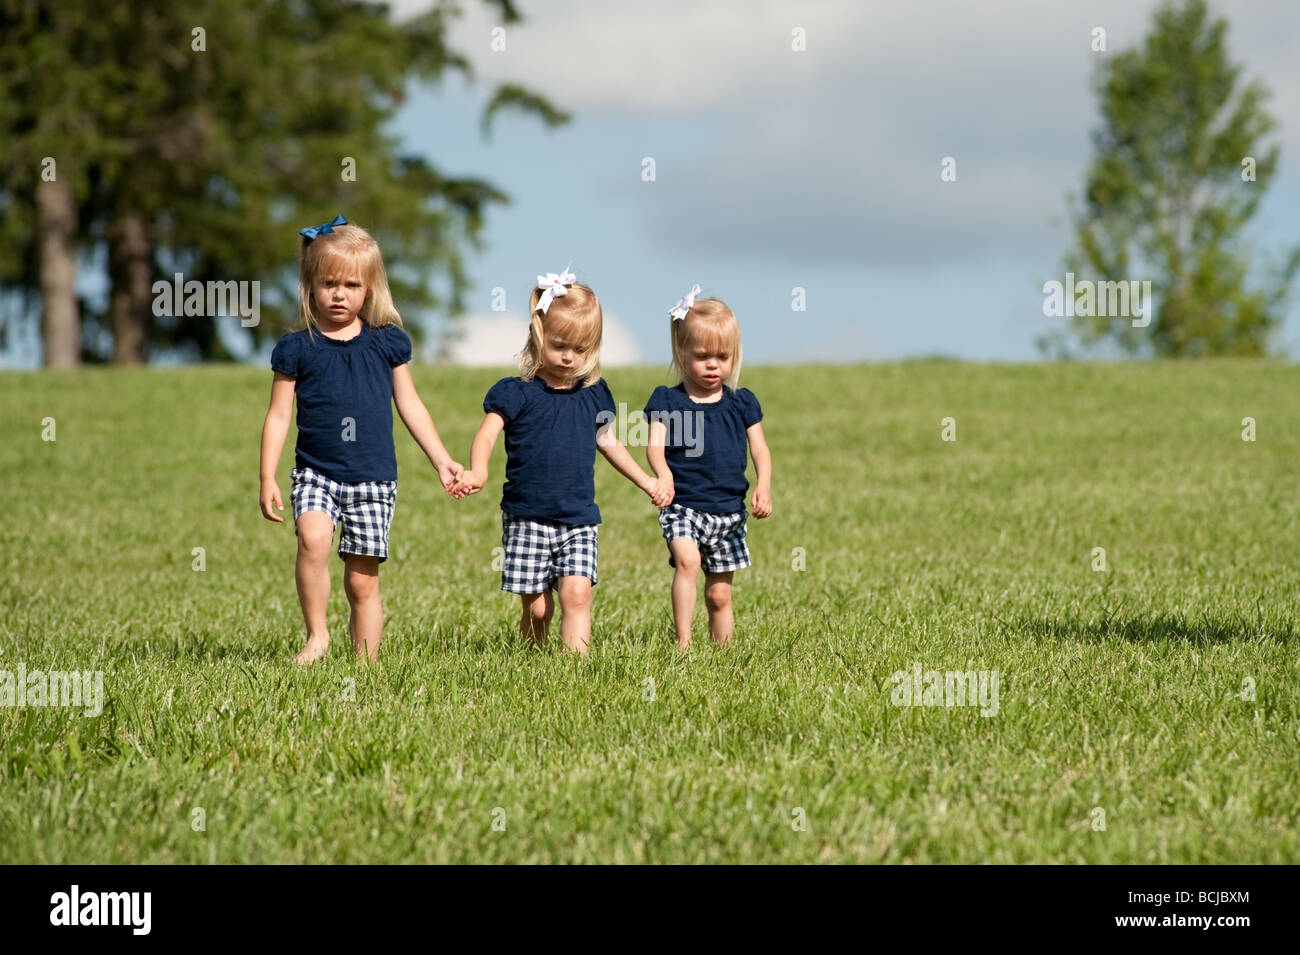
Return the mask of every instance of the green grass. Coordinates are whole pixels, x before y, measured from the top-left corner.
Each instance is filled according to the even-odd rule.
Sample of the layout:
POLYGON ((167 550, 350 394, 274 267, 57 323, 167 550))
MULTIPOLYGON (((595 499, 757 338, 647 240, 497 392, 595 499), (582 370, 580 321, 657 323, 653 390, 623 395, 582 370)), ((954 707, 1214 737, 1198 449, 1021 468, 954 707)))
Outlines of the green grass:
MULTIPOLYGON (((348 650, 339 561, 333 560, 332 654, 308 672, 289 664, 304 637, 293 581, 293 530, 263 522, 257 508, 257 445, 271 374, 251 368, 95 371, 0 375, 1 458, 8 512, 0 527, 0 669, 102 669, 106 703, 97 719, 71 708, 0 706, 0 862, 1293 862, 1300 858, 1300 682, 1295 633, 1300 367, 1266 363, 999 366, 912 362, 870 367, 747 368, 743 381, 762 399, 775 465, 774 516, 749 523, 754 568, 737 573, 737 646, 724 653, 709 645, 700 605, 695 649, 684 659, 673 648, 666 553, 649 501, 600 460, 596 488, 605 519, 590 658, 525 650, 516 634, 517 600, 498 591, 500 443, 488 492, 453 503, 399 423, 400 486, 391 560, 381 572, 387 632, 379 666, 359 667, 348 650), (999 711, 890 705, 891 674, 918 662, 928 669, 995 669, 1000 675, 999 711), (940 441, 940 419, 955 416, 958 441, 940 441), (1257 419, 1258 441, 1240 440, 1244 416, 1257 419), (44 417, 56 419, 57 441, 40 440, 44 417), (1107 571, 1092 570, 1093 547, 1106 548, 1107 571), (193 547, 206 548, 206 571, 191 569, 193 547), (806 570, 792 570, 794 548, 804 548, 806 570)), ((415 379, 453 453, 465 455, 492 372, 419 368, 415 379)), ((616 370, 607 375, 617 399, 640 408, 660 373, 616 370)), ((293 433, 280 470, 286 501, 293 433)))

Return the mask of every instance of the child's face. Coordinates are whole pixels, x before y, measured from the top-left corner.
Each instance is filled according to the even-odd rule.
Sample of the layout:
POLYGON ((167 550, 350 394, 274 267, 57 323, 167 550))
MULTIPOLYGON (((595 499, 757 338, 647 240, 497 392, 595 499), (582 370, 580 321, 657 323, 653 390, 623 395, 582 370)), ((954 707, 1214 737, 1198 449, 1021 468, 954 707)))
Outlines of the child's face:
POLYGON ((689 342, 684 350, 687 361, 687 374, 695 388, 710 394, 720 390, 731 373, 733 357, 727 350, 717 347, 709 347, 696 342, 689 342))
POLYGON ((339 272, 318 278, 313 290, 317 316, 321 321, 337 326, 349 325, 355 320, 364 304, 367 290, 359 271, 354 268, 349 272, 339 272))
POLYGON ((544 329, 544 345, 542 353, 542 367, 547 376, 567 383, 571 381, 582 365, 586 362, 587 348, 573 341, 568 337, 553 330, 544 329))

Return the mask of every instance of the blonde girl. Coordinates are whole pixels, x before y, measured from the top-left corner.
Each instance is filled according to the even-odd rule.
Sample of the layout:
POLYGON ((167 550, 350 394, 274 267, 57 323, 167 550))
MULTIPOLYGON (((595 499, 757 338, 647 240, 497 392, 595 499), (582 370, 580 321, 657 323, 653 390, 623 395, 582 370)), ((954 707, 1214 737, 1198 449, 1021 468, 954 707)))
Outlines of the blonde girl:
POLYGON ((561 634, 565 650, 586 654, 590 640, 592 587, 597 583, 598 526, 602 517, 594 499, 594 461, 597 450, 621 473, 649 495, 656 506, 670 501, 672 495, 638 466, 610 428, 616 414, 615 401, 599 370, 603 312, 594 292, 567 271, 540 276, 530 298, 530 329, 519 363, 520 375, 499 380, 484 399, 485 417, 472 443, 470 467, 451 490, 455 498, 478 492, 488 480, 488 462, 498 435, 504 431, 507 459, 502 501, 503 545, 502 590, 521 595, 520 634, 540 648, 546 642, 554 605, 551 590, 557 590, 561 611, 561 634))
POLYGON ((338 555, 345 562, 344 585, 350 608, 349 629, 353 650, 371 663, 378 657, 383 622, 378 583, 378 565, 386 560, 397 485, 397 469, 392 430, 392 405, 449 490, 463 470, 445 450, 428 410, 415 390, 410 370, 411 344, 392 299, 379 247, 369 233, 340 216, 328 223, 300 231, 300 314, 304 327, 281 338, 272 352, 273 385, 261 443, 261 511, 268 520, 282 524, 283 506, 276 475, 296 395, 298 433, 290 494, 297 538, 296 582, 307 633, 306 644, 294 661, 307 666, 326 653, 330 640, 326 618, 330 588, 328 557, 336 525, 340 527, 338 555))
POLYGON ((753 459, 757 484, 749 502, 756 519, 771 515, 771 455, 763 434, 761 405, 751 391, 738 387, 741 358, 741 339, 738 321, 731 309, 717 298, 698 299, 698 284, 670 311, 670 341, 675 387, 658 386, 644 408, 650 424, 647 458, 662 487, 673 489, 673 501, 660 509, 659 520, 669 551, 669 565, 676 568, 671 591, 677 644, 684 651, 690 648, 698 574, 703 570, 710 632, 719 646, 729 646, 733 638, 732 577, 735 570, 750 566, 745 509, 747 452, 753 459))

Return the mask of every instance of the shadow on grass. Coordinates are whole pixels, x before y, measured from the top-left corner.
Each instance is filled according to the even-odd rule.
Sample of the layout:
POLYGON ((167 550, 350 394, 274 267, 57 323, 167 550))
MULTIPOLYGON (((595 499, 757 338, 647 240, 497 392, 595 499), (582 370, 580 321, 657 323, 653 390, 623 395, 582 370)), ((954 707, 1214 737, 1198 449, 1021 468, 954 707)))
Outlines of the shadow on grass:
POLYGON ((1123 612, 1106 616, 1100 615, 1086 619, 1068 617, 1055 619, 1023 617, 1005 624, 1009 632, 1051 639, 1097 642, 1116 639, 1134 642, 1180 641, 1200 645, 1224 643, 1265 641, 1290 642, 1295 638, 1293 621, 1251 619, 1241 615, 1228 618, 1208 616, 1192 617, 1180 614, 1128 614, 1123 612))

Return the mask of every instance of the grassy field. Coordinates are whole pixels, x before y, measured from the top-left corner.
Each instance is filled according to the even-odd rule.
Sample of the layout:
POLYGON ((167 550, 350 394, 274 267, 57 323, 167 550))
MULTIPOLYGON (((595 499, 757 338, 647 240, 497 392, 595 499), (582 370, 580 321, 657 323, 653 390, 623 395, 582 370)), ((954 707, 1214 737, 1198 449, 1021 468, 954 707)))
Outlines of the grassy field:
MULTIPOLYGON (((331 656, 306 672, 289 664, 304 636, 293 581, 293 530, 262 521, 257 508, 258 441, 271 373, 251 368, 92 371, 0 375, 0 459, 10 502, 0 532, 0 670, 102 670, 104 712, 35 705, 0 707, 0 862, 1294 862, 1300 859, 1300 675, 1296 637, 1300 366, 1260 363, 1000 366, 923 362, 859 367, 747 368, 743 380, 763 401, 775 469, 773 517, 749 523, 754 568, 737 573, 737 646, 725 652, 710 646, 700 604, 695 649, 683 658, 673 648, 667 556, 650 502, 599 459, 596 491, 605 518, 590 658, 527 650, 516 635, 517 600, 498 591, 500 443, 488 492, 453 503, 399 423, 400 484, 391 559, 380 573, 388 623, 380 664, 369 671, 351 658, 339 562, 335 561, 331 656), (997 671, 997 715, 971 707, 893 706, 891 673, 912 669, 997 671), (941 419, 952 416, 958 440, 941 441, 941 419), (1241 440, 1246 416, 1256 419, 1257 441, 1241 440), (44 418, 54 418, 56 441, 41 440, 44 418)), ((494 372, 418 368, 415 380, 450 448, 463 460, 494 372)), ((646 369, 609 372, 614 397, 638 409, 663 374, 646 369)), ((294 432, 280 466, 286 503, 294 432)))

